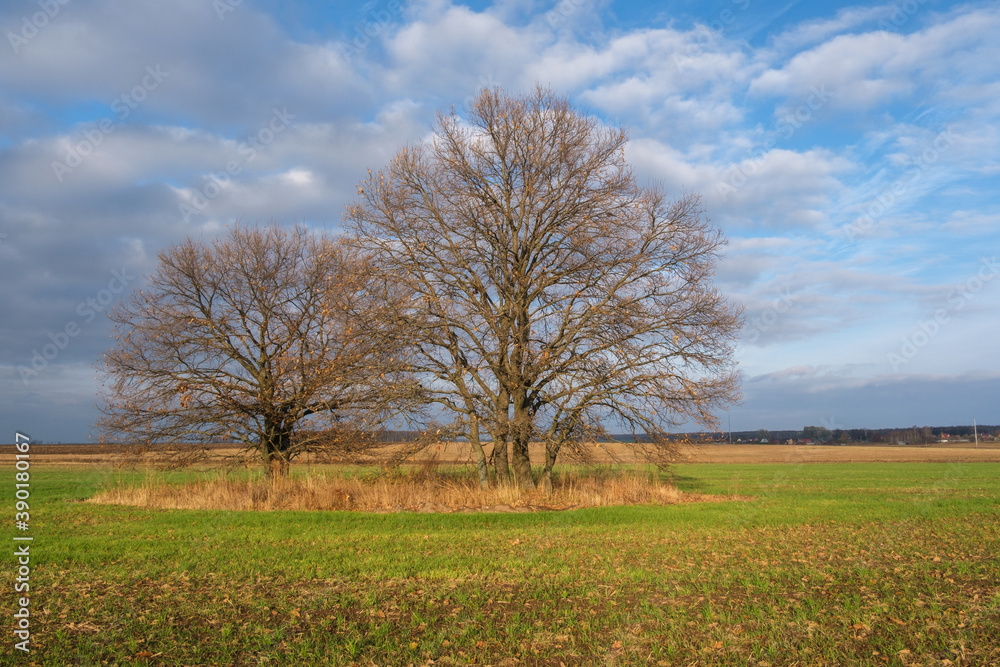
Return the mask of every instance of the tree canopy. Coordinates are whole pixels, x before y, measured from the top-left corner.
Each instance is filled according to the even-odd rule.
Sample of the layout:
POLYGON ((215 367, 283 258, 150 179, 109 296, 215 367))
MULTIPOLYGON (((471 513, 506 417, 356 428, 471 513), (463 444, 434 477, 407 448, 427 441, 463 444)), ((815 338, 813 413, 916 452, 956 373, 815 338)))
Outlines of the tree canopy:
POLYGON ((624 154, 628 134, 574 110, 567 101, 540 87, 527 95, 510 95, 499 89, 482 91, 463 118, 456 112, 440 115, 431 141, 401 149, 387 167, 368 175, 347 215, 357 245, 392 283, 408 295, 396 317, 413 345, 410 368, 422 382, 427 399, 455 416, 450 432, 470 439, 483 485, 491 474, 529 488, 535 485, 528 455, 530 442, 545 443, 544 480, 548 480, 560 452, 600 435, 627 429, 632 444, 654 454, 670 451, 669 428, 690 419, 714 426, 713 410, 738 399, 738 384, 732 361, 732 344, 740 325, 740 312, 713 288, 712 277, 725 237, 706 221, 698 196, 686 194, 672 200, 656 187, 639 187, 624 154), (488 456, 482 442, 487 433, 494 446, 488 456))
POLYGON ((290 461, 303 452, 336 445, 330 434, 338 429, 358 432, 373 428, 387 412, 403 404, 414 393, 399 370, 405 361, 402 336, 385 325, 392 320, 379 313, 387 307, 379 276, 364 259, 338 241, 315 235, 304 227, 237 227, 211 244, 190 239, 159 254, 159 265, 142 290, 137 290, 109 312, 115 327, 115 345, 104 357, 105 400, 99 425, 104 437, 157 442, 173 442, 222 438, 258 449, 271 474, 284 474, 290 461))

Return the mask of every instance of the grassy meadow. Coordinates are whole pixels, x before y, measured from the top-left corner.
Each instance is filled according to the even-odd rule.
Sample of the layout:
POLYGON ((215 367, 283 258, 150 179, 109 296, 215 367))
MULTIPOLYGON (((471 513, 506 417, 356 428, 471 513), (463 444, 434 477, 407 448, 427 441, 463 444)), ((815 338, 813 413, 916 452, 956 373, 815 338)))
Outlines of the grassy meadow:
MULTIPOLYGON (((656 665, 1000 665, 1000 463, 680 464, 671 471, 681 492, 747 497, 751 500, 514 513, 433 514, 408 512, 160 510, 80 502, 106 487, 147 480, 147 472, 123 473, 96 467, 32 468, 32 653, 15 656, 9 632, 0 659, 5 664, 76 665, 656 665)), ((1 572, 6 608, 12 608, 13 567, 1 572)), ((193 472, 155 473, 172 482, 188 481, 193 472)))

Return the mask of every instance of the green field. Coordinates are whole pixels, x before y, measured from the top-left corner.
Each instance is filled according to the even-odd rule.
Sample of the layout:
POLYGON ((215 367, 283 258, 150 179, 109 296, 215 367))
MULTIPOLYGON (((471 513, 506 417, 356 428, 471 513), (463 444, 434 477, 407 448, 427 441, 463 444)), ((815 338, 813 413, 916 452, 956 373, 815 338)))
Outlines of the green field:
MULTIPOLYGON (((12 634, 5 632, 4 664, 269 665, 349 664, 648 665, 1000 665, 1000 464, 874 464, 682 465, 673 470, 682 491, 753 496, 750 501, 513 514, 387 514, 141 510, 79 503, 115 476, 95 468, 32 469, 32 652, 26 656, 12 649, 12 634)), ((13 608, 13 559, 2 572, 5 610, 13 608)))

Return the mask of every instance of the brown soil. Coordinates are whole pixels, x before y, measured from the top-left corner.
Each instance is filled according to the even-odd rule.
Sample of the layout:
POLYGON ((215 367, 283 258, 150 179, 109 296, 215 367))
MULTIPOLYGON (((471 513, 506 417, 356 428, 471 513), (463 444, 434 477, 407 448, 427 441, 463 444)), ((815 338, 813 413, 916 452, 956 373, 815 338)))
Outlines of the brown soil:
MULTIPOLYGON (((784 445, 696 443, 682 446, 675 462, 702 463, 791 463, 814 462, 1000 462, 1000 443, 980 443, 977 449, 972 443, 938 444, 928 446, 784 445)), ((230 444, 190 445, 156 448, 143 453, 124 445, 89 444, 49 445, 31 445, 29 452, 32 463, 44 465, 86 464, 99 465, 155 465, 195 458, 200 465, 217 465, 234 461, 241 451, 241 447, 230 444)), ((469 447, 464 443, 443 443, 429 449, 415 458, 415 462, 430 461, 443 464, 457 464, 471 462, 469 447)), ((625 445, 603 443, 592 448, 592 460, 598 463, 637 463, 641 460, 625 445)), ((0 463, 14 462, 16 452, 13 445, 0 445, 0 463)), ((534 446, 531 453, 532 462, 541 464, 543 456, 542 448, 534 446)), ((297 463, 317 463, 315 459, 301 458, 297 463)))
POLYGON ((683 451, 688 462, 707 463, 776 463, 841 462, 1000 462, 1000 443, 981 443, 977 449, 972 443, 936 444, 928 446, 822 445, 768 445, 708 444, 687 446, 683 451))

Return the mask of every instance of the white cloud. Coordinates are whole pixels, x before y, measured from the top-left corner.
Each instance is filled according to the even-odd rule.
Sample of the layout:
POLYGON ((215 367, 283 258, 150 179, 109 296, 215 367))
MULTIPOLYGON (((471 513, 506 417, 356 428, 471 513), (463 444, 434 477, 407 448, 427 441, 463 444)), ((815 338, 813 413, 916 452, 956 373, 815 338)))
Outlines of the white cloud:
POLYGON ((839 177, 855 167, 850 161, 830 151, 817 149, 801 152, 773 148, 760 156, 746 159, 719 169, 719 177, 706 193, 719 212, 724 211, 733 223, 768 228, 817 228, 827 219, 829 207, 842 189, 839 177))
POLYGON ((773 37, 770 42, 773 47, 781 53, 798 51, 806 46, 812 45, 877 20, 889 18, 892 14, 893 7, 885 5, 873 7, 851 7, 840 10, 834 18, 814 20, 795 25, 790 29, 773 37))
POLYGON ((962 72, 964 77, 992 77, 996 70, 984 70, 985 62, 996 62, 997 46, 994 37, 1000 25, 1000 13, 994 8, 955 14, 943 22, 908 35, 879 31, 853 35, 838 34, 809 50, 794 55, 788 63, 760 74, 750 85, 749 92, 759 95, 801 96, 813 86, 827 86, 832 92, 831 105, 841 109, 863 110, 901 98, 917 90, 919 85, 932 81, 938 85, 935 96, 940 97, 944 92, 940 85, 953 78, 955 72, 962 72))
POLYGON ((812 88, 825 87, 831 90, 832 105, 842 108, 867 108, 912 90, 914 85, 905 78, 888 76, 885 65, 900 49, 906 39, 900 36, 881 33, 870 33, 856 36, 838 36, 811 51, 795 56, 789 64, 780 69, 770 69, 759 76, 750 85, 749 92, 759 95, 782 95, 796 98, 805 96, 812 88))
POLYGON ((150 1, 99 0, 91 5, 69 5, 15 57, 0 59, 0 86, 20 96, 29 96, 49 106, 83 101, 104 107, 103 115, 114 115, 114 101, 144 85, 150 89, 149 71, 161 72, 152 90, 147 91, 137 105, 129 104, 130 121, 167 114, 217 127, 251 122, 274 105, 291 105, 302 115, 351 108, 367 97, 367 85, 348 64, 335 44, 297 44, 286 38, 273 19, 244 4, 220 21, 210 3, 186 0, 166 4, 150 1))
POLYGON ((995 233, 1000 227, 1000 213, 991 213, 959 210, 953 212, 949 219, 940 228, 950 233, 965 235, 969 236, 989 234, 995 233))
POLYGON ((399 94, 408 95, 416 91, 454 92, 478 87, 480 79, 493 78, 508 85, 518 85, 513 79, 537 51, 539 35, 532 29, 519 29, 503 23, 499 17, 489 13, 477 13, 463 6, 450 6, 437 11, 429 10, 422 12, 419 18, 387 38, 386 45, 391 64, 384 73, 387 84, 399 94), (442 63, 461 63, 461 67, 442 67, 442 63))

